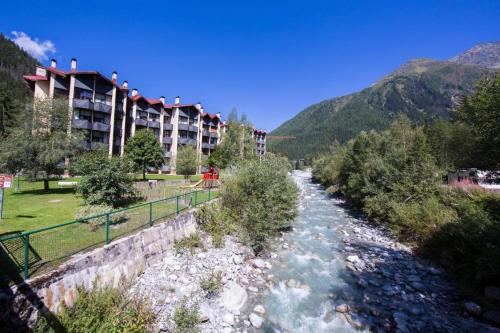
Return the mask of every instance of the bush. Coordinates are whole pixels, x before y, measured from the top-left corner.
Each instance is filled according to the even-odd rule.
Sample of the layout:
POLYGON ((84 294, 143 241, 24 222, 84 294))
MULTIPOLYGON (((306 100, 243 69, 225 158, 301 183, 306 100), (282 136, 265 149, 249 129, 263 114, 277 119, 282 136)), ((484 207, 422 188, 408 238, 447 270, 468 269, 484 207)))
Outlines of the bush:
MULTIPOLYGON (((83 220, 88 217, 102 214, 110 212, 114 209, 110 206, 104 205, 85 205, 79 209, 77 213, 75 218, 78 220, 83 220)), ((85 220, 84 222, 90 225, 91 231, 95 232, 100 225, 104 225, 106 222, 106 216, 99 217, 85 220)), ((120 223, 126 220, 126 215, 122 212, 118 213, 110 214, 110 224, 115 224, 120 223)))
POLYGON ((252 160, 244 161, 228 169, 224 179, 224 185, 221 193, 222 203, 241 235, 242 240, 249 245, 257 252, 261 251, 265 248, 270 237, 274 236, 280 231, 286 229, 297 214, 296 206, 298 193, 297 187, 288 176, 291 166, 286 159, 268 153, 262 161, 252 160))
POLYGON ((200 226, 202 230, 209 233, 212 237, 212 243, 214 247, 218 248, 222 248, 224 245, 224 236, 230 233, 234 228, 230 222, 227 210, 219 203, 212 204, 207 204, 203 206, 195 213, 198 225, 200 226))
POLYGON ((200 282, 200 286, 209 296, 215 294, 220 290, 222 286, 221 283, 222 275, 220 271, 219 271, 209 275, 206 279, 204 279, 200 282))
MULTIPOLYGON (((95 287, 92 291, 86 291, 82 288, 78 289, 77 299, 72 307, 68 307, 64 306, 62 312, 57 318, 63 328, 64 332, 73 333, 87 332, 144 333, 151 331, 155 318, 155 316, 144 301, 133 300, 129 300, 124 292, 108 287, 100 289, 95 287)), ((40 319, 34 331, 37 332, 58 332, 45 319, 40 319)))
POLYGON ((200 238, 199 233, 195 233, 190 236, 177 241, 175 241, 174 247, 177 253, 179 254, 184 253, 187 251, 192 255, 194 254, 195 248, 204 248, 203 242, 202 242, 200 238))
POLYGON ((108 158, 106 151, 100 150, 87 153, 80 159, 76 162, 75 171, 83 176, 77 188, 77 192, 81 194, 86 204, 99 205, 103 204, 115 207, 121 204, 125 201, 130 200, 135 198, 135 193, 132 184, 132 180, 127 172, 130 171, 130 166, 123 160, 117 157, 108 158))
POLYGON ((199 315, 198 306, 194 306, 188 307, 185 301, 175 310, 174 317, 174 321, 176 326, 174 332, 175 333, 195 333, 199 332, 199 328, 197 327, 201 322, 199 315))

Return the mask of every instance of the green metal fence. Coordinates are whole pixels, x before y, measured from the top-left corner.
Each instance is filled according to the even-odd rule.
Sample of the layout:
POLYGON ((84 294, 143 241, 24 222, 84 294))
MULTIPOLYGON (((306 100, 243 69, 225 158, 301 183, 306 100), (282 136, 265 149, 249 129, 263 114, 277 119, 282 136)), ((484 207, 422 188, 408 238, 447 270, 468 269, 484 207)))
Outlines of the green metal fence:
POLYGON ((60 263, 70 256, 81 251, 104 245, 120 237, 151 226, 158 222, 174 216, 185 210, 216 198, 219 194, 218 189, 197 190, 158 200, 148 202, 60 224, 35 230, 0 236, 0 281, 5 279, 15 281, 13 277, 21 275, 26 279, 34 274, 38 274, 60 263))

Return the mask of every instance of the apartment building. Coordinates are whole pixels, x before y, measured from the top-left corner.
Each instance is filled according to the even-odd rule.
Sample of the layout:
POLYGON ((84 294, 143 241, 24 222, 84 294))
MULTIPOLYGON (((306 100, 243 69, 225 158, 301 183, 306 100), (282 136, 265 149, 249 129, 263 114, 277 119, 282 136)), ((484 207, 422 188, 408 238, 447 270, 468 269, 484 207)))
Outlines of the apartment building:
POLYGON ((266 138, 267 132, 264 130, 260 130, 254 129, 253 134, 254 137, 256 141, 256 151, 257 155, 261 156, 265 155, 266 149, 266 138))
POLYGON ((216 145, 220 143, 222 123, 220 113, 207 114, 200 103, 192 104, 181 104, 180 97, 176 97, 172 104, 168 104, 163 96, 156 99, 141 96, 136 88, 129 91, 127 80, 120 85, 117 82, 117 73, 113 72, 110 79, 96 71, 77 71, 77 60, 72 58, 69 72, 59 69, 55 60, 51 61, 50 67, 37 66, 35 75, 25 75, 24 78, 33 91, 35 99, 58 98, 68 101, 68 117, 73 120, 70 130, 76 129, 85 132, 85 148, 90 150, 105 147, 111 155, 124 155, 126 140, 140 130, 151 130, 164 148, 164 163, 158 172, 175 174, 177 150, 180 145, 191 145, 196 148, 199 163, 209 155, 216 145))

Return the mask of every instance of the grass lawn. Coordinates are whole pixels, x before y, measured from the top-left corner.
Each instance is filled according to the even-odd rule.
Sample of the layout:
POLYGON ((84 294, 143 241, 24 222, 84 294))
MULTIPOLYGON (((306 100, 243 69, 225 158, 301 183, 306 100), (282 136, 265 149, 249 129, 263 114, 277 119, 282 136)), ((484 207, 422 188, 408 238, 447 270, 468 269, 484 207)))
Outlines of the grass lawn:
MULTIPOLYGON (((11 232, 31 230, 54 225, 75 219, 75 215, 80 206, 84 204, 81 197, 76 195, 74 189, 68 188, 59 188, 57 184, 58 180, 50 181, 50 189, 48 193, 43 190, 43 181, 28 182, 21 177, 20 182, 20 191, 16 193, 17 180, 17 176, 11 189, 4 189, 4 202, 3 219, 0 220, 0 235, 11 232)), ((174 180, 183 179, 183 175, 164 175, 152 174, 147 176, 148 179, 167 180, 174 180)), ((202 176, 191 176, 191 182, 198 181, 202 176)), ((78 182, 80 178, 69 178, 62 181, 74 181, 78 182)), ((140 180, 143 175, 137 175, 133 178, 140 180)), ((168 197, 172 194, 166 193, 168 197)), ((176 189, 172 187, 172 192, 176 189)))

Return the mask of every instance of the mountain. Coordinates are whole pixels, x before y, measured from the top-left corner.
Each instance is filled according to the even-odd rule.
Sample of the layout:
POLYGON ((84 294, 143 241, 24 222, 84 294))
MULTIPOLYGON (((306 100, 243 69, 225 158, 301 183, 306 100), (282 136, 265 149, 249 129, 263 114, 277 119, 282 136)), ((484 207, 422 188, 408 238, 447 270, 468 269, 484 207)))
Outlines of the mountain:
POLYGON ((17 125, 17 112, 27 98, 31 96, 30 90, 23 80, 22 75, 29 73, 33 73, 38 62, 31 56, 2 34, 0 34, 0 137, 7 132, 13 127, 17 125))
POLYGON ((477 45, 463 53, 456 56, 449 60, 460 64, 468 64, 491 68, 496 69, 500 69, 500 41, 496 42, 481 44, 477 45))
POLYGON ((383 130, 394 119, 402 113, 417 123, 438 117, 449 118, 453 107, 462 95, 472 91, 477 81, 482 77, 493 75, 496 70, 500 58, 499 43, 490 43, 477 46, 448 61, 438 61, 430 59, 416 59, 406 63, 371 86, 353 94, 326 100, 305 109, 268 134, 275 136, 295 136, 296 140, 269 140, 267 148, 271 151, 286 154, 290 159, 307 158, 326 150, 334 140, 344 143, 358 134, 361 130, 383 130))

